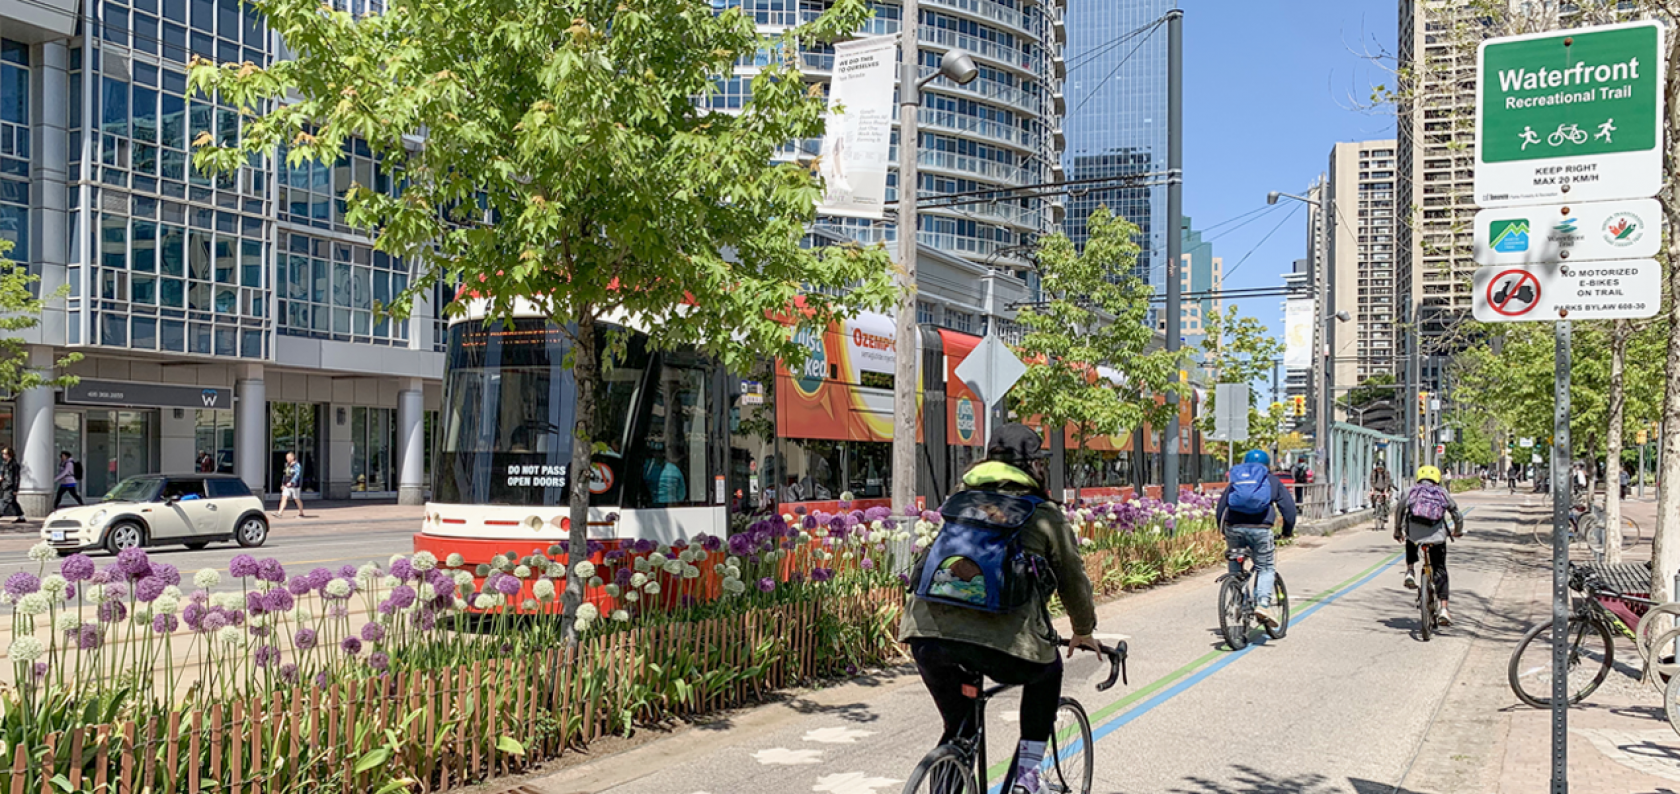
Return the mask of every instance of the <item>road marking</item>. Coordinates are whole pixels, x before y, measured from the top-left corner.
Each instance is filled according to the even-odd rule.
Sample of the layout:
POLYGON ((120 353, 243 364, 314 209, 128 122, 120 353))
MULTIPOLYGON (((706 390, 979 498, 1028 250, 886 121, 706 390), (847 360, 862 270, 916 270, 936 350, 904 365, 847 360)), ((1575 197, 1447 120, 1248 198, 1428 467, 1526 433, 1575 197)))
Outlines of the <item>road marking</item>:
POLYGON ((803 737, 803 741, 831 744, 855 744, 859 739, 874 735, 875 732, 846 727, 831 727, 808 731, 803 737))
POLYGON ((876 790, 901 784, 903 780, 868 776, 860 771, 840 774, 828 775, 818 779, 812 788, 813 792, 823 792, 827 794, 876 794, 876 790))
POLYGON ((785 748, 771 748, 754 753, 752 757, 762 765, 794 765, 817 764, 821 762, 822 750, 793 750, 785 748))

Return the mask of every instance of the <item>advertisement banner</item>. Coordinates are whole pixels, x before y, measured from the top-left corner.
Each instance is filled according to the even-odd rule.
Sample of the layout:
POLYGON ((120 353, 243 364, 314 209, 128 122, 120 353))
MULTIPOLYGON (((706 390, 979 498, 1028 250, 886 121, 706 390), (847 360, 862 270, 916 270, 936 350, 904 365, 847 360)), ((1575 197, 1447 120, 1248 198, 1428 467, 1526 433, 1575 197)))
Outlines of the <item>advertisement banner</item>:
POLYGON ((1304 369, 1311 366, 1313 333, 1312 323, 1313 303, 1312 299, 1301 298, 1286 300, 1286 349, 1283 366, 1293 369, 1304 369))
POLYGON ((835 44, 835 57, 824 137, 817 167, 826 187, 817 208, 823 214, 872 219, 883 219, 894 93, 894 70, 897 64, 897 35, 889 35, 835 44))
POLYGON ((893 428, 893 401, 892 380, 895 364, 895 324, 889 316, 866 313, 821 332, 811 329, 799 331, 795 339, 811 351, 801 372, 790 372, 779 362, 776 406, 778 426, 784 436, 792 438, 863 441, 891 441, 893 428))

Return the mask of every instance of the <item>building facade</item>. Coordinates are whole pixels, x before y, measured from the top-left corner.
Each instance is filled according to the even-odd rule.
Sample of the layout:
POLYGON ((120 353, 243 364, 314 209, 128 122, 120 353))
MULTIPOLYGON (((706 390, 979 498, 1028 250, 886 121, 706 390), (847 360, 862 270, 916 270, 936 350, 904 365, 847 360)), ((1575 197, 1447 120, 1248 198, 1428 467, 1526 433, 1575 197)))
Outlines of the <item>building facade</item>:
POLYGON ((1177 5, 1176 0, 1070 0, 1068 11, 1067 77, 1066 150, 1062 157, 1064 178, 1073 181, 1134 177, 1134 185, 1070 189, 1063 229, 1081 251, 1087 238, 1086 223, 1091 212, 1103 206, 1138 225, 1140 251, 1135 268, 1138 276, 1158 288, 1164 283, 1167 234, 1177 234, 1177 219, 1166 219, 1166 181, 1168 134, 1167 103, 1167 39, 1164 29, 1151 26, 1177 5))
MULTIPOLYGON (((1346 310, 1352 317, 1348 323, 1332 323, 1330 331, 1334 383, 1338 385, 1338 398, 1374 373, 1396 373, 1397 355, 1396 217, 1396 141, 1390 140, 1338 143, 1331 151, 1327 181, 1328 195, 1335 210, 1331 228, 1328 275, 1333 313, 1346 310)), ((1337 409, 1337 420, 1347 420, 1345 409, 1337 409)))
MULTIPOLYGON (((1186 296, 1182 307, 1180 327, 1183 347, 1198 352, 1206 333, 1206 324, 1212 312, 1223 312, 1224 304, 1218 293, 1222 287, 1223 273, 1223 259, 1213 254, 1212 242, 1204 240, 1201 232, 1193 229, 1191 219, 1183 217, 1180 226, 1183 247, 1179 274, 1181 294, 1186 296)), ((1158 331, 1165 332, 1165 318, 1157 320, 1158 331)))

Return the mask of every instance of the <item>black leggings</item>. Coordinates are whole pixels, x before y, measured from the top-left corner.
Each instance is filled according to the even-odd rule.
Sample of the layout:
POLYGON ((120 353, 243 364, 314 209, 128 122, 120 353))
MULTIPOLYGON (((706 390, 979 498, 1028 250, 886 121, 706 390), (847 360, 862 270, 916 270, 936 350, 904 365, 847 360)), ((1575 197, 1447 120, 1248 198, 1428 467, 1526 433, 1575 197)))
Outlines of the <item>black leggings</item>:
MULTIPOLYGON (((1449 600, 1449 596, 1446 543, 1431 544, 1429 553, 1430 557, 1429 561, 1433 571, 1434 586, 1439 599, 1443 601, 1449 600)), ((1419 561, 1418 545, 1408 540, 1406 544, 1406 561, 1409 569, 1419 561)))
POLYGON ((1053 731, 1061 690, 1063 667, 1060 655, 1048 664, 1035 663, 986 647, 958 641, 918 638, 909 641, 920 674, 941 713, 945 729, 940 742, 947 742, 961 734, 972 736, 977 726, 967 725, 973 712, 973 700, 962 693, 963 685, 983 686, 982 675, 998 683, 1022 686, 1020 713, 1021 740, 1046 743, 1053 731))

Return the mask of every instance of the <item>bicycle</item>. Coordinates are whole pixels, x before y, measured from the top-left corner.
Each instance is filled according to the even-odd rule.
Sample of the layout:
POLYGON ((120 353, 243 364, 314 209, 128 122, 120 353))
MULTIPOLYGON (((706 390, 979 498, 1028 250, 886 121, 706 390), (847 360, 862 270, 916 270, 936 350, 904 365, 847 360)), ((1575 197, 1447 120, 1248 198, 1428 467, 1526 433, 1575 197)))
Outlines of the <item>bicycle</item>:
MULTIPOLYGON (((1614 633, 1634 638, 1637 650, 1648 662, 1652 654, 1660 655, 1659 649, 1674 639, 1674 631, 1661 638, 1647 637, 1656 622, 1648 620, 1657 605, 1653 600, 1608 586, 1592 566, 1569 565, 1569 588, 1586 596, 1572 599, 1572 611, 1567 619, 1565 632, 1568 690, 1567 703, 1572 706, 1590 696, 1606 679, 1614 665, 1614 633), (1626 627, 1630 625, 1638 627, 1631 632, 1626 627)), ((1521 701, 1535 709, 1551 706, 1553 667, 1553 622, 1549 620, 1532 626, 1519 642, 1508 664, 1508 682, 1521 701)), ((1659 659, 1658 679, 1667 672, 1659 659)))
MULTIPOLYGON (((1226 559, 1237 561, 1242 567, 1241 572, 1223 574, 1217 581, 1222 583, 1219 594, 1220 630, 1233 652, 1247 647, 1249 634, 1255 620, 1254 610, 1257 603, 1252 582, 1258 580, 1249 564, 1247 549, 1226 549, 1226 559)), ((1274 571, 1273 610, 1278 625, 1265 627, 1266 634, 1273 639, 1282 639, 1287 633, 1290 617, 1290 607, 1283 577, 1274 571)))
POLYGON ((1373 503, 1374 529, 1381 530, 1387 525, 1390 515, 1390 502, 1387 492, 1373 494, 1373 503))
MULTIPOLYGON (((1601 560, 1606 546, 1605 513, 1600 507, 1576 501, 1572 508, 1568 533, 1566 537, 1566 545, 1573 546, 1580 544, 1585 546, 1595 559, 1601 560)), ((1636 520, 1624 515, 1621 519, 1622 531, 1621 538, 1624 546, 1642 541, 1642 528, 1636 520)), ((1537 523, 1532 534, 1536 543, 1549 548, 1552 543, 1552 526, 1549 521, 1537 523)))
POLYGON ((1417 543, 1418 556, 1422 566, 1421 575, 1418 579, 1418 605, 1420 612, 1420 639, 1427 643, 1439 627, 1439 598, 1433 580, 1433 569, 1428 551, 1436 543, 1417 543))
MULTIPOLYGON (((964 695, 973 699, 973 713, 956 738, 933 749, 918 764, 905 784, 903 794, 981 794, 989 788, 976 783, 987 771, 985 724, 985 709, 987 701, 1017 685, 997 684, 989 688, 964 686, 964 695)), ((1049 790, 1065 794, 1090 794, 1094 777, 1094 759, 1090 723, 1083 706, 1075 699, 1063 696, 1059 702, 1055 729, 1052 733, 1045 757, 1049 790)), ((1110 661, 1108 678, 1095 688, 1100 692, 1108 690, 1119 680, 1126 684, 1127 642, 1119 641, 1113 647, 1099 646, 1101 655, 1110 661)), ((1012 762, 1008 780, 1016 773, 1012 762)), ((1058 644, 1067 648, 1068 642, 1062 639, 1058 644)))
POLYGON ((1560 146, 1566 141, 1576 145, 1584 144, 1590 137, 1586 131, 1582 130, 1575 124, 1562 125, 1548 137, 1549 145, 1555 147, 1560 146))

